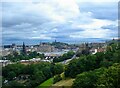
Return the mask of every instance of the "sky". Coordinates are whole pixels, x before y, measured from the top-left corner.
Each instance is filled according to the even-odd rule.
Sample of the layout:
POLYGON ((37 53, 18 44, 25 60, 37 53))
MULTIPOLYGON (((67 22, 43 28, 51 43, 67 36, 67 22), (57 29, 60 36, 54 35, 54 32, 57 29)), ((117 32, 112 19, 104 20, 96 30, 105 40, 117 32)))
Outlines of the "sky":
POLYGON ((118 0, 67 0, 5 0, 1 2, 2 4, 0 8, 0 12, 2 12, 2 40, 3 44, 13 44, 11 43, 22 44, 22 42, 24 42, 28 44, 36 44, 40 42, 51 42, 55 41, 71 43, 90 42, 103 42, 110 39, 117 38, 118 34, 118 0))

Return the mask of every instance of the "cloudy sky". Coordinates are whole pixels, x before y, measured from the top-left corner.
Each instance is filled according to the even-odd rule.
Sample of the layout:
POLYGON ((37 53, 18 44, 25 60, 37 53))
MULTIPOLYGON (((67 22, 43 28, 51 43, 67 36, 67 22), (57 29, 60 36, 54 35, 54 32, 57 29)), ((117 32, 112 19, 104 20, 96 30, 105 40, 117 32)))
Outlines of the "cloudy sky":
POLYGON ((109 39, 116 38, 117 36, 118 30, 117 32, 118 26, 118 1, 116 0, 90 0, 92 1, 84 0, 73 0, 32 0, 17 0, 19 1, 13 0, 10 3, 10 0, 5 0, 7 1, 2 1, 2 9, 0 9, 2 13, 2 30, 3 44, 20 43, 20 45, 23 41, 28 44, 35 44, 41 42, 51 42, 55 40, 63 42, 75 43, 84 42, 102 42, 109 39))

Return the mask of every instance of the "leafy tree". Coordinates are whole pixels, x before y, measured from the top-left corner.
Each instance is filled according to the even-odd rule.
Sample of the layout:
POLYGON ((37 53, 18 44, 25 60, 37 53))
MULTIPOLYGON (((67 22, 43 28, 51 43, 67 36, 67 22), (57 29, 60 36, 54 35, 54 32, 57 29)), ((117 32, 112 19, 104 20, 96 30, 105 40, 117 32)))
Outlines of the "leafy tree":
POLYGON ((12 80, 15 76, 16 78, 16 73, 12 71, 11 70, 8 74, 8 78, 7 76, 8 80, 12 80))
POLYGON ((53 75, 59 74, 63 72, 63 65, 61 64, 55 64, 51 66, 51 70, 53 75))
POLYGON ((54 76, 55 75, 54 68, 55 63, 51 63, 50 67, 51 73, 52 71, 52 76, 54 76))
POLYGON ((84 49, 84 51, 83 49, 81 53, 84 55, 86 55, 90 54, 89 49, 84 49))
POLYGON ((112 65, 114 63, 111 61, 106 60, 108 59, 104 59, 104 60, 100 62, 100 66, 103 67, 108 67, 112 65))
POLYGON ((38 52, 38 57, 41 57, 39 58, 44 59, 45 58, 44 54, 39 54, 38 52))
POLYGON ((102 67, 100 65, 102 60, 103 61, 105 58, 105 54, 103 52, 99 52, 95 54, 96 56, 96 68, 102 67))
MULTIPOLYGON (((24 85, 29 86, 32 88, 34 88, 44 81, 51 77, 52 75, 51 67, 52 65, 50 63, 46 62, 41 62, 36 64, 24 65, 19 63, 15 64, 11 64, 4 67, 3 67, 2 71, 3 69, 2 75, 5 81, 6 79, 9 80, 13 80, 11 81, 15 80, 12 78, 16 77, 19 78, 20 75, 26 75, 29 77, 25 80, 28 80, 24 83, 23 83, 24 85)), ((55 65, 54 67, 55 69, 53 70, 57 73, 61 73, 61 65, 55 65), (56 71, 54 70, 57 69, 56 71)), ((5 85, 4 83, 3 85, 5 85)))
POLYGON ((32 75, 34 72, 35 67, 32 63, 31 65, 26 65, 24 69, 22 70, 23 74, 27 74, 32 75))
POLYGON ((50 78, 51 76, 52 78, 52 73, 50 69, 50 67, 45 67, 42 69, 44 76, 45 74, 46 79, 50 78))
POLYGON ((98 79, 97 84, 97 88, 102 88, 100 87, 109 88, 120 88, 120 83, 119 85, 120 79, 120 64, 116 63, 114 65, 108 68, 102 76, 98 79))
POLYGON ((63 65, 61 64, 55 64, 54 68, 55 74, 59 74, 63 72, 63 65))
POLYGON ((37 71, 34 76, 36 81, 36 82, 41 83, 46 79, 42 71, 37 71))
POLYGON ((85 72, 82 73, 78 75, 77 76, 72 86, 74 88, 96 88, 96 83, 101 74, 103 74, 106 69, 104 68, 99 68, 101 69, 97 69, 93 71, 85 72))
POLYGON ((73 79, 76 75, 85 71, 93 70, 97 67, 95 67, 96 63, 96 56, 92 55, 87 55, 89 56, 83 56, 78 59, 75 59, 71 61, 65 69, 65 76, 68 77, 73 77, 73 79))
POLYGON ((116 50, 113 54, 113 62, 116 63, 114 62, 119 63, 120 61, 120 50, 116 50))
POLYGON ((61 78, 60 74, 59 74, 55 76, 53 80, 53 82, 54 84, 59 81, 63 79, 61 78))
POLYGON ((64 72, 65 76, 66 77, 70 77, 68 76, 72 77, 75 77, 78 73, 79 68, 77 68, 77 64, 78 60, 76 59, 74 60, 72 60, 65 68, 65 74, 64 72))
POLYGON ((95 55, 88 55, 86 58, 85 65, 86 63, 85 68, 86 71, 93 70, 96 68, 97 68, 96 65, 96 59, 97 59, 95 55))
POLYGON ((21 83, 16 81, 9 81, 11 82, 6 83, 8 84, 2 85, 2 88, 24 88, 25 87, 24 84, 21 83))
POLYGON ((18 63, 16 64, 10 64, 2 68, 2 76, 5 76, 3 77, 10 79, 8 78, 9 76, 8 77, 9 73, 10 72, 12 71, 13 74, 13 71, 16 75, 17 77, 18 75, 23 73, 23 71, 24 67, 26 66, 18 63))

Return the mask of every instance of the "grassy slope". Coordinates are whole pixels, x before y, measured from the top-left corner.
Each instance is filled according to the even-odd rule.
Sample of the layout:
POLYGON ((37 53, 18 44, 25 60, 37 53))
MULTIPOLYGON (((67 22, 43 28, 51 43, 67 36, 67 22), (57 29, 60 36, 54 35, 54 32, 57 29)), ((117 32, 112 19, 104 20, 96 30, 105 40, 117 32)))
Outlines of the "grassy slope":
POLYGON ((47 80, 39 85, 37 88, 50 88, 48 87, 52 86, 53 82, 53 78, 51 78, 47 80))
POLYGON ((70 79, 62 80, 52 85, 53 86, 72 86, 74 79, 68 78, 70 79))
POLYGON ((51 78, 40 84, 37 88, 49 88, 50 87, 50 88, 54 88, 59 86, 60 87, 61 86, 61 87, 64 86, 65 88, 68 88, 69 85, 69 88, 72 86, 73 82, 76 79, 68 78, 66 79, 64 78, 64 72, 63 73, 61 73, 61 77, 64 79, 54 84, 53 84, 53 78, 51 78), (49 86, 52 86, 52 87, 49 86), (65 86, 66 86, 66 87, 65 86))

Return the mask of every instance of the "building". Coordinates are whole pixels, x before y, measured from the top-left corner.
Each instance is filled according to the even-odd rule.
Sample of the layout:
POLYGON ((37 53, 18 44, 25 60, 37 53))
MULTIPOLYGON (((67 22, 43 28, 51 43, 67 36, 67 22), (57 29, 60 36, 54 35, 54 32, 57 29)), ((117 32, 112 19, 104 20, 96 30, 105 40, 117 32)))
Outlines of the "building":
POLYGON ((97 49, 93 48, 91 49, 90 50, 91 55, 92 54, 96 54, 97 53, 97 49))
POLYGON ((101 48, 97 49, 97 52, 105 52, 107 50, 104 48, 101 48))
POLYGON ((40 43, 39 47, 38 48, 38 52, 53 52, 55 48, 54 47, 54 46, 49 45, 51 44, 45 43, 40 43))
POLYGON ((94 48, 90 49, 90 51, 91 54, 96 54, 98 52, 105 52, 107 50, 104 48, 99 48, 95 49, 97 48, 94 48))
POLYGON ((6 56, 10 54, 13 54, 13 52, 12 48, 3 48, 1 54, 3 55, 1 56, 6 56))
POLYGON ((13 50, 16 50, 17 47, 15 43, 13 43, 11 47, 12 47, 13 50))
POLYGON ((9 61, 11 60, 0 60, 0 66, 4 67, 5 66, 9 64, 11 64, 13 63, 9 61))

